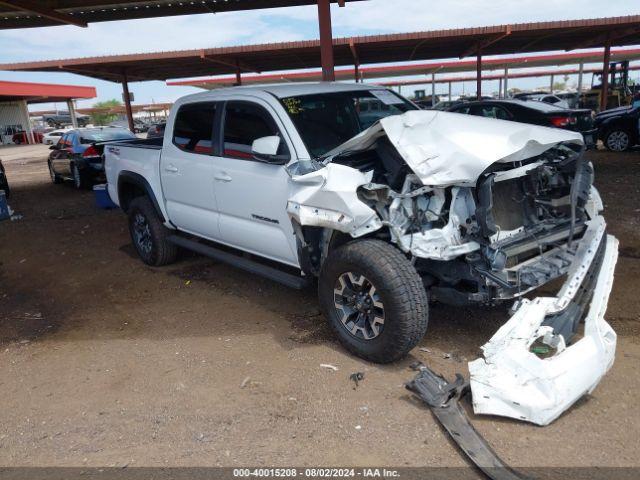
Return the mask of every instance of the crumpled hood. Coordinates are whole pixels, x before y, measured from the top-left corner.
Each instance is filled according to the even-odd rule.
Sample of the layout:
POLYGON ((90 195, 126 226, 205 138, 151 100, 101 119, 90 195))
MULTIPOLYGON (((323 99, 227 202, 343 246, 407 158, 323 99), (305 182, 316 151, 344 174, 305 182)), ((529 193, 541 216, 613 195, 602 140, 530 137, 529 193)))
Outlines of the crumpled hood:
POLYGON ((449 112, 420 110, 384 118, 363 132, 328 153, 330 157, 343 152, 365 150, 371 147, 380 136, 386 135, 408 165, 424 184, 430 186, 440 186, 474 184, 482 172, 494 163, 518 161, 536 156, 561 143, 584 144, 580 133, 565 130, 449 112))

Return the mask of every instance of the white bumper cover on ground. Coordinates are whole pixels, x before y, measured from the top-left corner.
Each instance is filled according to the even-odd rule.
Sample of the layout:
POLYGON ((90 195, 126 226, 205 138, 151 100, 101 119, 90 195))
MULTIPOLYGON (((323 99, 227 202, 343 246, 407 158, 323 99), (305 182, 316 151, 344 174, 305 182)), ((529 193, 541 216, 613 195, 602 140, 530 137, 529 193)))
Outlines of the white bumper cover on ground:
POLYGON ((491 414, 515 418, 541 425, 548 425, 582 396, 592 391, 613 364, 616 345, 616 334, 604 319, 618 253, 618 241, 612 236, 605 234, 605 224, 602 217, 596 217, 591 223, 578 249, 575 262, 557 298, 538 297, 533 300, 523 300, 513 315, 482 348, 485 357, 469 362, 474 412, 481 414, 491 414), (552 327, 541 325, 547 315, 557 313, 565 309, 582 283, 596 254, 601 241, 606 242, 601 268, 597 276, 590 305, 585 317, 584 337, 566 348, 562 336, 555 337, 557 352, 549 358, 541 358, 530 351, 533 341, 546 335, 549 340, 552 335, 552 327))

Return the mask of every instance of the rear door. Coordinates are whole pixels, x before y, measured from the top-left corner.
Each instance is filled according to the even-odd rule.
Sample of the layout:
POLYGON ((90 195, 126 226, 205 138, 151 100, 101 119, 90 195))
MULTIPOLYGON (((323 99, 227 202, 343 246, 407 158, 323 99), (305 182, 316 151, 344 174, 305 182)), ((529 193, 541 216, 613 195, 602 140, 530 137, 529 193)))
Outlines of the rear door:
POLYGON ((286 211, 289 192, 289 177, 283 165, 269 164, 255 160, 250 152, 254 139, 277 134, 281 139, 279 154, 290 157, 293 147, 277 114, 269 104, 259 99, 253 101, 227 101, 221 120, 221 153, 214 158, 214 175, 216 196, 220 215, 220 233, 224 243, 289 265, 298 266, 294 233, 286 211))
POLYGON ((216 198, 214 193, 213 164, 213 156, 217 147, 213 141, 213 127, 217 105, 216 102, 197 102, 181 105, 177 111, 170 136, 165 135, 160 162, 160 175, 166 208, 170 221, 181 230, 214 240, 219 240, 219 230, 216 198))

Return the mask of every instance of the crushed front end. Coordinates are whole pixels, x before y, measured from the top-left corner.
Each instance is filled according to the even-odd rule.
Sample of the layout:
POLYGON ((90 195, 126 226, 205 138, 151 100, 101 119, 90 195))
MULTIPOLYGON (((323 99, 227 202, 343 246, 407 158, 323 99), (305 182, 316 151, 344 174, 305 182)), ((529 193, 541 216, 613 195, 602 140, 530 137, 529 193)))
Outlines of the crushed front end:
MULTIPOLYGON (((322 168, 292 178, 297 188, 288 208, 294 224, 331 228, 356 238, 367 235, 391 242, 412 259, 432 300, 455 305, 483 304, 489 305, 515 300, 512 316, 483 348, 484 357, 469 363, 475 412, 507 416, 543 425, 552 421, 581 396, 593 390, 614 360, 616 336, 604 319, 617 256, 617 239, 606 235, 601 200, 593 184, 593 166, 585 159, 583 138, 573 132, 455 114, 423 111, 388 117, 334 151, 322 168), (563 281, 557 296, 526 298, 563 281)), ((311 258, 321 259, 323 249, 299 235, 311 258)))

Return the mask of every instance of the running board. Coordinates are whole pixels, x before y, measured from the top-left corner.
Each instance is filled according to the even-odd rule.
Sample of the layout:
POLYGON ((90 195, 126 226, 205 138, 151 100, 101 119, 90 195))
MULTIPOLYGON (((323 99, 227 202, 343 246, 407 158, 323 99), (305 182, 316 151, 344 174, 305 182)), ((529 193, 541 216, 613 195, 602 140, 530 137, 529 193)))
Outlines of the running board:
POLYGON ((167 240, 178 246, 195 252, 213 259, 236 267, 251 273, 256 274, 284 285, 288 287, 300 290, 306 287, 309 283, 307 278, 301 276, 297 276, 246 258, 233 254, 194 240, 177 235, 170 235, 167 240))

